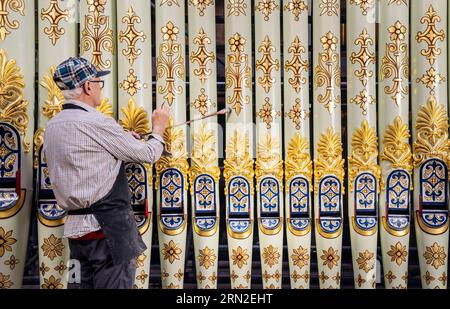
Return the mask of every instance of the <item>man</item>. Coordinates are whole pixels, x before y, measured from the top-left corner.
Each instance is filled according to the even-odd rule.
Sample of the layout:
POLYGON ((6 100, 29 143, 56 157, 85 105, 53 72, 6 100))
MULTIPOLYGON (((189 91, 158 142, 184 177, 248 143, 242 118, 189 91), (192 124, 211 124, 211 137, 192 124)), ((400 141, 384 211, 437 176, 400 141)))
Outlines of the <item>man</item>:
POLYGON ((161 136, 168 124, 169 114, 168 109, 156 109, 152 116, 153 132, 148 142, 140 141, 137 133, 124 131, 116 121, 104 115, 95 108, 101 104, 101 90, 105 81, 99 79, 110 71, 97 71, 95 67, 85 59, 72 57, 59 65, 53 77, 65 98, 62 111, 49 121, 44 140, 44 150, 54 193, 59 206, 68 211, 63 236, 69 238, 71 258, 79 261, 81 268, 81 288, 132 288, 136 271, 135 260, 146 248, 138 231, 131 206, 127 179, 124 168, 124 162, 142 162, 155 163, 160 157, 164 149, 164 142, 161 136))

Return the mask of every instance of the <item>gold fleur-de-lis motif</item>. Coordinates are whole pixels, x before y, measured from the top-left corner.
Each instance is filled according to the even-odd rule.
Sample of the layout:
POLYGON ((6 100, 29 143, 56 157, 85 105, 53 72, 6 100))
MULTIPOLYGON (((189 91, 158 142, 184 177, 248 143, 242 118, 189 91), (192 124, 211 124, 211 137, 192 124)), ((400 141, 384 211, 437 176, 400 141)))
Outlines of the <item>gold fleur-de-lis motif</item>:
POLYGON ((29 122, 29 118, 27 112, 28 102, 23 99, 23 91, 25 86, 24 77, 20 69, 15 60, 8 60, 6 53, 3 49, 0 49, 0 121, 7 122, 13 125, 19 132, 23 139, 24 150, 27 154, 31 149, 31 144, 26 137, 26 132, 29 122))
POLYGON ((162 37, 164 42, 159 46, 159 55, 157 58, 157 77, 160 79, 165 77, 165 86, 159 86, 157 91, 161 94, 167 94, 163 97, 171 107, 175 98, 175 97, 183 92, 183 87, 180 85, 176 86, 176 78, 184 80, 185 72, 184 59, 181 53, 181 45, 177 41, 177 37, 179 33, 179 28, 174 25, 170 20, 166 25, 161 28, 162 37))
POLYGON ((113 33, 110 27, 110 17, 103 14, 107 0, 101 1, 95 1, 87 0, 88 5, 88 14, 85 15, 85 23, 80 44, 81 55, 82 54, 92 49, 92 57, 91 62, 97 69, 102 70, 110 68, 112 63, 111 60, 104 60, 103 57, 104 52, 110 52, 113 56, 115 47, 113 33))
POLYGON ((415 167, 419 167, 426 160, 430 158, 439 158, 445 162, 450 158, 450 144, 448 138, 449 118, 443 104, 438 104, 435 97, 430 97, 426 105, 421 106, 417 115, 416 126, 416 136, 417 138, 413 146, 414 151, 413 158, 413 163, 415 167))
POLYGON ((425 42, 427 45, 427 49, 423 49, 419 52, 422 56, 426 57, 431 66, 435 63, 436 57, 442 53, 442 49, 437 47, 437 42, 439 41, 444 42, 445 38, 445 32, 443 28, 438 32, 436 24, 440 22, 441 18, 434 9, 431 4, 428 10, 425 15, 420 20, 421 24, 427 24, 427 28, 423 31, 419 31, 416 36, 416 40, 418 43, 425 42))
POLYGON ((137 15, 131 6, 128 9, 127 13, 122 19, 122 23, 127 25, 126 31, 120 31, 119 36, 119 41, 127 43, 127 48, 122 49, 122 55, 127 57, 130 65, 133 65, 135 60, 140 56, 143 50, 136 48, 136 43, 139 41, 143 42, 146 40, 146 36, 143 31, 138 31, 135 27, 136 23, 141 23, 141 18, 137 15))
POLYGON ((203 28, 200 28, 199 32, 195 38, 194 36, 193 43, 199 46, 198 47, 197 51, 191 53, 190 59, 192 63, 197 62, 198 68, 194 68, 194 74, 198 77, 203 85, 207 77, 211 75, 212 70, 207 68, 208 62, 214 63, 215 59, 214 52, 208 52, 206 45, 211 44, 211 40, 205 33, 203 28))
POLYGON ((65 29, 59 27, 59 23, 63 20, 68 21, 70 16, 69 12, 67 9, 63 11, 59 6, 57 0, 51 0, 49 6, 46 10, 42 9, 40 14, 41 20, 47 19, 50 23, 50 27, 44 27, 44 33, 47 34, 53 45, 55 45, 57 41, 61 36, 65 34, 65 29))
POLYGON ((55 72, 55 66, 50 66, 50 73, 43 76, 43 80, 39 83, 43 88, 47 90, 48 94, 46 99, 42 108, 42 112, 44 116, 50 119, 54 116, 61 111, 63 102, 64 102, 64 98, 60 89, 53 80, 53 76, 55 72))
POLYGON ((270 14, 275 10, 279 8, 279 5, 277 4, 275 0, 263 0, 259 1, 256 7, 256 10, 262 12, 262 13, 264 16, 264 20, 267 21, 270 19, 270 14))
POLYGON ((393 168, 402 168, 410 173, 412 170, 412 156, 411 149, 409 143, 410 132, 409 131, 408 124, 403 122, 401 117, 397 116, 392 124, 389 124, 385 132, 383 142, 383 150, 381 154, 381 159, 389 161, 392 164, 393 168))
POLYGON ((400 21, 396 21, 393 25, 388 28, 390 36, 391 43, 387 43, 385 54, 382 59, 381 74, 381 80, 384 80, 388 78, 392 78, 392 86, 388 85, 384 87, 384 90, 387 95, 392 95, 391 97, 397 106, 400 106, 403 100, 408 93, 408 76, 409 72, 408 59, 408 47, 406 41, 407 29, 400 21))
POLYGON ((441 83, 446 81, 446 77, 436 71, 435 67, 430 67, 421 77, 416 79, 417 84, 418 83, 422 83, 425 87, 429 89, 429 91, 430 95, 434 96, 435 92, 435 88, 441 83))
POLYGON ((328 128, 325 132, 321 134, 317 149, 318 154, 317 159, 314 160, 314 178, 315 180, 314 191, 317 195, 318 193, 319 184, 323 177, 329 174, 333 174, 343 183, 345 173, 344 168, 344 160, 342 157, 342 153, 343 149, 342 147, 341 136, 337 133, 332 128, 328 128))
POLYGON ((147 134, 150 130, 148 116, 147 112, 145 111, 143 107, 137 107, 135 101, 131 98, 130 98, 126 107, 122 107, 121 110, 123 114, 123 118, 119 120, 120 125, 127 131, 133 131, 139 134, 147 134))
POLYGON ((292 71, 294 77, 290 77, 288 81, 290 85, 294 88, 297 93, 299 93, 302 85, 307 83, 307 78, 302 76, 303 70, 306 74, 309 70, 309 63, 306 54, 306 58, 307 59, 303 60, 301 55, 307 53, 305 46, 301 42, 297 35, 294 40, 288 49, 288 53, 292 53, 292 57, 291 60, 286 60, 285 67, 286 72, 292 71))
POLYGON ((203 88, 201 88, 200 92, 201 92, 199 96, 197 98, 192 104, 192 106, 198 110, 202 116, 205 116, 207 112, 211 106, 215 106, 215 102, 214 104, 209 97, 205 93, 205 89, 203 88))
POLYGON ((295 101, 295 103, 292 107, 287 113, 286 111, 286 115, 295 125, 295 129, 300 131, 302 122, 303 121, 309 117, 309 112, 306 110, 301 108, 302 104, 301 105, 301 101, 298 97, 295 101))
POLYGON ((245 104, 249 104, 250 100, 250 96, 243 96, 243 89, 244 87, 250 90, 251 84, 251 70, 249 65, 248 56, 244 51, 244 46, 246 42, 245 38, 238 33, 235 33, 228 41, 231 53, 227 55, 226 78, 226 86, 228 89, 233 88, 233 93, 232 97, 227 96, 227 104, 231 105, 235 112, 239 115, 244 105, 245 104))
POLYGON ((149 86, 146 83, 142 84, 140 80, 138 78, 133 69, 129 69, 129 73, 126 80, 119 84, 119 88, 121 88, 125 91, 126 91, 128 95, 133 96, 140 90, 143 89, 141 88, 145 89, 149 86))
POLYGON ((326 86, 325 94, 318 94, 318 102, 324 104, 330 115, 341 101, 340 95, 336 93, 336 87, 340 87, 341 79, 339 54, 337 51, 339 45, 338 38, 330 31, 321 38, 323 52, 319 53, 318 65, 315 69, 315 88, 326 86))
POLYGON ((321 4, 320 2, 319 7, 321 9, 320 16, 326 14, 329 16, 335 15, 338 16, 340 8, 337 0, 321 0, 321 4))
POLYGON ((276 52, 276 48, 272 44, 268 36, 266 35, 263 41, 257 51, 262 53, 261 59, 256 61, 256 69, 261 70, 264 75, 257 78, 260 85, 264 88, 265 92, 268 93, 275 81, 275 77, 271 77, 272 70, 279 71, 280 63, 279 59, 272 59, 272 52, 276 52))
POLYGON ((5 40, 6 36, 10 34, 10 30, 15 30, 19 28, 20 24, 18 20, 12 20, 14 21, 9 20, 9 15, 10 11, 8 11, 8 6, 11 12, 17 12, 24 16, 25 5, 23 0, 0 0, 0 41, 5 40))
POLYGON ((180 5, 178 2, 178 0, 161 0, 160 6, 162 6, 166 4, 169 6, 171 6, 175 4, 176 5, 179 7, 180 5))
POLYGON ((189 0, 190 5, 197 6, 198 11, 200 16, 204 16, 205 11, 207 6, 210 5, 214 4, 214 0, 189 0))
POLYGON ((246 0, 228 0, 227 6, 228 12, 227 16, 229 17, 229 16, 233 15, 238 16, 241 14, 245 16, 246 16, 247 3, 243 2, 246 0))
POLYGON ((360 128, 357 128, 352 137, 351 145, 352 147, 352 152, 348 159, 349 170, 348 173, 349 181, 348 183, 350 192, 353 192, 354 188, 354 182, 359 173, 363 171, 369 171, 376 177, 377 183, 381 176, 381 168, 377 165, 378 149, 378 137, 375 128, 369 126, 368 120, 364 119, 360 128))
POLYGON ((351 0, 350 3, 350 4, 354 5, 359 6, 361 10, 363 15, 366 16, 368 12, 368 10, 374 8, 375 4, 375 0, 351 0))
POLYGON ((359 105, 362 110, 362 115, 367 115, 367 111, 369 106, 375 103, 375 99, 372 95, 368 95, 367 89, 363 89, 359 94, 354 97, 350 99, 350 103, 354 104, 359 105))
POLYGON ((308 10, 308 5, 303 1, 305 0, 291 0, 285 5, 284 9, 290 12, 294 15, 294 19, 295 21, 299 21, 299 17, 302 12, 308 10))
POLYGON ((371 51, 370 48, 371 44, 373 47, 373 40, 368 33, 367 29, 363 29, 363 30, 359 37, 355 40, 354 45, 362 45, 358 53, 352 52, 350 59, 352 64, 358 63, 361 67, 361 69, 354 72, 355 76, 357 76, 363 85, 366 86, 368 81, 371 76, 372 78, 374 74, 373 70, 369 70, 368 66, 372 63, 375 63, 375 55, 374 51, 371 51))
POLYGON ((270 101, 270 98, 265 98, 265 102, 262 107, 259 111, 257 115, 258 117, 262 119, 265 124, 267 129, 270 129, 272 124, 275 119, 281 116, 281 111, 277 111, 273 109, 273 106, 270 101))

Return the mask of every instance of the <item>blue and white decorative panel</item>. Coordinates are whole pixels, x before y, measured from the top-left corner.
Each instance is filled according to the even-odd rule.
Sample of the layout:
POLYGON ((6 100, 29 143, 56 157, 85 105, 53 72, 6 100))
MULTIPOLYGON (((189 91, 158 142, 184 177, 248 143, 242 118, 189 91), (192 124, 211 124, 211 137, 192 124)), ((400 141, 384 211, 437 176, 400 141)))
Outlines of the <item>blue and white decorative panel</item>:
POLYGON ((331 234, 336 232, 341 228, 342 220, 339 218, 321 217, 319 221, 320 227, 323 232, 331 234))
POLYGON ((216 183, 214 179, 211 175, 205 174, 200 174, 194 181, 194 187, 195 223, 198 228, 202 231, 208 231, 215 227, 217 219, 216 206, 216 183))
MULTIPOLYGON (((16 173, 20 170, 21 162, 21 157, 20 155, 21 151, 20 136, 17 130, 12 126, 6 123, 0 123, 0 179, 2 186, 0 187, 4 187, 4 183, 6 179, 10 179, 15 181, 16 177, 16 173)), ((13 187, 15 187, 15 183, 13 181, 13 187)))
POLYGON ((56 200, 41 200, 39 201, 38 210, 39 214, 44 218, 48 220, 59 220, 63 218, 66 214, 66 211, 58 206, 56 200))
POLYGON ((227 194, 228 200, 228 223, 231 230, 235 233, 243 233, 247 231, 251 226, 250 217, 250 213, 251 193, 250 184, 246 178, 239 176, 237 176, 230 179, 228 186, 228 190, 227 194))
POLYGON ((289 197, 290 213, 292 217, 295 214, 309 214, 309 193, 310 189, 308 180, 303 177, 295 177, 290 181, 289 186, 289 197))
POLYGON ((183 174, 178 169, 170 168, 163 171, 160 176, 160 194, 161 216, 161 221, 165 228, 172 230, 180 228, 184 223, 184 202, 185 180, 183 174))
POLYGON ((410 221, 410 193, 411 179, 409 174, 404 170, 393 170, 388 176, 386 184, 386 202, 387 222, 389 227, 397 231, 401 231, 409 227, 410 221))
POLYGON ((376 227, 377 223, 377 219, 378 215, 377 210, 376 196, 377 192, 377 181, 374 175, 370 173, 361 173, 356 177, 354 185, 355 191, 354 197, 355 213, 355 222, 357 227, 362 230, 371 230, 376 227))
POLYGON ((267 230, 274 230, 279 226, 280 222, 280 186, 278 180, 274 177, 269 176, 261 179, 259 186, 260 212, 260 216, 262 227, 267 230))
POLYGON ((146 169, 142 164, 136 163, 125 163, 125 170, 131 195, 131 205, 140 205, 145 204, 148 195, 147 190, 147 173, 146 169))
POLYGON ((341 193, 342 195, 341 186, 341 182, 337 177, 333 176, 326 176, 320 181, 319 186, 319 208, 320 214, 328 214, 332 213, 337 214, 341 217, 340 215, 341 209, 341 193))

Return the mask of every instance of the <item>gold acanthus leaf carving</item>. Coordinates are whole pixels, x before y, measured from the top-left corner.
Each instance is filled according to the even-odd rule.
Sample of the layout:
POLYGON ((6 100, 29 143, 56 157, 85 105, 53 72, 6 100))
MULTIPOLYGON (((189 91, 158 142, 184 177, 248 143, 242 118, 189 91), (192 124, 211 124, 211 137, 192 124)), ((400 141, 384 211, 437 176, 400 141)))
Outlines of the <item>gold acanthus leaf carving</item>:
POLYGON ((121 110, 123 114, 123 118, 119 122, 124 129, 128 131, 133 131, 139 134, 145 134, 150 131, 149 122, 147 113, 143 107, 137 107, 135 102, 131 97, 128 101, 127 107, 122 107, 121 110))
POLYGON ((374 175, 378 182, 381 176, 381 169, 377 163, 378 153, 378 137, 375 128, 369 126, 368 120, 363 120, 361 127, 356 129, 352 137, 351 145, 352 147, 352 153, 348 158, 349 172, 348 170, 349 178, 349 189, 352 193, 354 189, 354 182, 357 176, 362 172, 370 172, 374 175))
POLYGON ((412 156, 411 149, 409 143, 410 132, 409 131, 408 124, 403 122, 401 117, 397 116, 392 124, 388 125, 384 135, 383 144, 383 148, 381 156, 381 160, 385 160, 390 162, 395 169, 399 168, 404 169, 411 174, 412 168, 412 156))
MULTIPOLYGON (((312 176, 312 162, 309 150, 310 146, 307 138, 303 136, 298 132, 296 132, 289 142, 287 152, 287 156, 285 164, 285 171, 286 183, 287 183, 296 176, 300 174, 307 178, 309 182, 311 182, 312 176)), ((310 187, 310 191, 312 191, 312 187, 310 187)))
POLYGON ((19 28, 20 24, 18 20, 11 21, 9 18, 10 11, 8 11, 8 6, 11 12, 16 12, 20 13, 20 15, 24 16, 25 5, 23 0, 0 0, 0 41, 4 41, 7 35, 11 34, 10 30, 15 30, 19 28))
POLYGON ((44 141, 44 137, 45 129, 41 128, 38 128, 34 135, 33 141, 34 145, 34 158, 33 165, 34 169, 38 169, 39 165, 39 155, 40 147, 43 145, 44 141))
POLYGON ((109 98, 103 98, 99 107, 95 108, 106 116, 111 117, 113 117, 114 114, 112 105, 113 104, 109 103, 109 98))
POLYGON ((217 161, 217 156, 216 139, 214 131, 207 127, 206 123, 202 122, 198 130, 194 130, 193 137, 192 135, 193 140, 191 158, 191 165, 189 173, 189 177, 191 186, 191 193, 193 194, 194 187, 193 185, 196 178, 201 174, 208 174, 212 176, 217 183, 219 181, 220 171, 217 161))
POLYGON ((448 138, 449 119, 446 110, 442 104, 437 103, 436 98, 432 96, 429 99, 426 105, 420 107, 418 113, 415 127, 416 129, 416 140, 413 145, 413 161, 414 167, 420 167, 421 164, 428 159, 433 158, 438 158, 449 164, 450 162, 450 142, 448 138))
POLYGON ((317 157, 314 161, 314 179, 315 177, 314 191, 317 195, 318 192, 319 184, 323 177, 331 174, 335 176, 340 180, 341 184, 343 183, 345 173, 344 166, 345 161, 342 157, 343 148, 340 135, 331 128, 328 128, 325 133, 321 134, 317 149, 317 157))
POLYGON ((0 49, 0 121, 8 122, 15 127, 23 138, 24 152, 27 153, 31 150, 31 145, 26 136, 26 131, 29 123, 29 119, 27 112, 28 102, 23 99, 23 91, 25 87, 24 78, 18 65, 15 60, 8 60, 6 53, 3 49, 0 49))
POLYGON ((44 89, 46 89, 48 94, 46 99, 42 108, 42 114, 49 119, 53 118, 57 114, 62 110, 62 105, 64 102, 64 97, 60 89, 53 80, 53 76, 55 72, 55 66, 50 66, 50 73, 43 76, 43 78, 40 84, 44 89))
POLYGON ((235 129, 232 136, 228 139, 226 150, 226 158, 224 161, 224 169, 223 173, 225 180, 225 195, 228 191, 228 184, 230 180, 233 176, 241 176, 245 178, 249 181, 251 189, 251 194, 253 194, 253 181, 254 173, 253 166, 254 162, 249 152, 249 140, 248 133, 241 134, 240 129, 235 129))
POLYGON ((276 138, 271 135, 268 131, 263 138, 258 144, 257 151, 257 159, 255 165, 255 175, 258 184, 262 179, 262 178, 268 175, 272 175, 279 180, 280 184, 283 178, 283 162, 281 159, 280 149, 280 145, 276 138))
MULTIPOLYGON (((163 135, 167 151, 172 155, 160 157, 160 160, 155 163, 156 177, 155 187, 158 189, 159 187, 159 177, 164 170, 168 168, 174 168, 179 170, 182 174, 187 183, 187 178, 189 167, 187 160, 188 155, 185 146, 185 134, 183 128, 172 128, 174 121, 171 116, 169 119, 169 127, 165 131, 163 135)), ((185 190, 187 190, 189 186, 185 186, 185 190)))

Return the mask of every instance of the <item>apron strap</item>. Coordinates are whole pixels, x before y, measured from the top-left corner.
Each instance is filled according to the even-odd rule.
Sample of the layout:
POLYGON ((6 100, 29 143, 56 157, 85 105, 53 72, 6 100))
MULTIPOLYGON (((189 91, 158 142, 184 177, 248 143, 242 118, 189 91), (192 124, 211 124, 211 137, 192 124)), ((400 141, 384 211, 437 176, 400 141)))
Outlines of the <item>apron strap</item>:
POLYGON ((64 110, 71 109, 75 109, 82 110, 86 112, 87 112, 89 111, 84 108, 75 104, 70 103, 66 103, 62 105, 62 109, 64 110))

